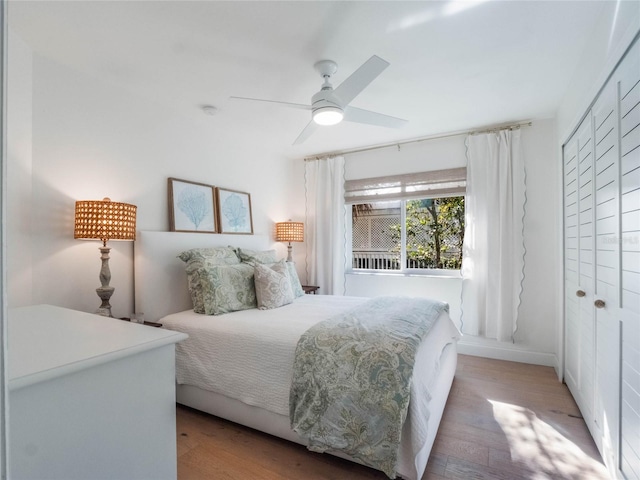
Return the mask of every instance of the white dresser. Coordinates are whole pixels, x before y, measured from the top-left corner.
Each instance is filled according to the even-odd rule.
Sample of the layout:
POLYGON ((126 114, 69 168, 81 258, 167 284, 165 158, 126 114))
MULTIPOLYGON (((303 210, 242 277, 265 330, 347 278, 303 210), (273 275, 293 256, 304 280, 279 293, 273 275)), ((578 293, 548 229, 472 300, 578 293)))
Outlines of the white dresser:
POLYGON ((100 479, 155 480, 176 478, 175 368, 174 357, 175 343, 188 337, 184 334, 47 305, 40 305, 9 310, 9 478, 16 480, 29 479, 95 480, 100 479))

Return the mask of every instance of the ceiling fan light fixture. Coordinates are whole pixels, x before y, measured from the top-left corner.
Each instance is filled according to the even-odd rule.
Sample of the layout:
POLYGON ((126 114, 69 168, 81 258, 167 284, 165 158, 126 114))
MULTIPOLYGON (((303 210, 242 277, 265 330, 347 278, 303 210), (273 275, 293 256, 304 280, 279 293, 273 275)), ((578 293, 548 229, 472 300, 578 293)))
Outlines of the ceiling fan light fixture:
POLYGON ((343 110, 336 106, 326 106, 318 108, 313 111, 313 119, 316 124, 325 126, 334 125, 339 123, 343 120, 344 116, 343 110))

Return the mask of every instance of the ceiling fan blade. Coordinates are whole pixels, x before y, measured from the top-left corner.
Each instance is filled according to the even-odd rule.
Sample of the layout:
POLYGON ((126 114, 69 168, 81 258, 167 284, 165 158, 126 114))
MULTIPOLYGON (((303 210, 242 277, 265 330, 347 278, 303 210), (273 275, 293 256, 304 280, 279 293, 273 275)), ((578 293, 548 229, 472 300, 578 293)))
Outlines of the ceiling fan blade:
POLYGON ((388 62, 375 55, 374 55, 362 65, 350 76, 334 89, 334 94, 340 101, 343 107, 347 105, 381 73, 390 65, 388 62))
POLYGON ((400 128, 407 124, 407 120, 402 119, 370 111, 349 106, 344 109, 344 120, 348 121, 392 128, 400 128))
POLYGON ((246 97, 231 96, 230 98, 236 100, 243 100, 263 102, 269 103, 273 103, 284 106, 306 110, 311 110, 311 106, 307 105, 294 103, 269 100, 246 97))
POLYGON ((314 133, 317 130, 318 126, 312 119, 302 131, 293 143, 293 145, 297 145, 302 143, 314 133))

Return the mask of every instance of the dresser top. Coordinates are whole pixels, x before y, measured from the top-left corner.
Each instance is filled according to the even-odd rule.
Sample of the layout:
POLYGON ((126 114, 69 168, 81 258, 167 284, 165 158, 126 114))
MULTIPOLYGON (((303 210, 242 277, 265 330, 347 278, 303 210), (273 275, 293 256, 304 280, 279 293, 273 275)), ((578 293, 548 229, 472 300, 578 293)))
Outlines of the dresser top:
POLYGON ((80 370, 177 342, 187 338, 186 334, 132 323, 106 317, 49 305, 37 305, 33 306, 10 309, 8 317, 8 345, 9 389, 13 390, 80 370))

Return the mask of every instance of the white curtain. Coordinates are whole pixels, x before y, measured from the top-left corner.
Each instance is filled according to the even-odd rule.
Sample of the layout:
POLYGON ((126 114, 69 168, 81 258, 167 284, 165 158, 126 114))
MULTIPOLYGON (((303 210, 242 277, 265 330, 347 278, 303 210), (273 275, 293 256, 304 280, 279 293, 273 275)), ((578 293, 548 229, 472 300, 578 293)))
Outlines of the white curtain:
POLYGON ((345 269, 345 214, 344 191, 344 157, 338 156, 329 158, 306 161, 305 170, 306 212, 305 234, 307 269, 307 280, 310 284, 320 286, 319 294, 344 295, 345 269))
POLYGON ((525 186, 525 169, 519 129, 469 136, 467 140, 467 178, 465 230, 462 269, 462 333, 492 338, 501 341, 514 341, 514 334, 517 330, 518 310, 522 288, 525 250, 523 232, 526 197, 525 186))

